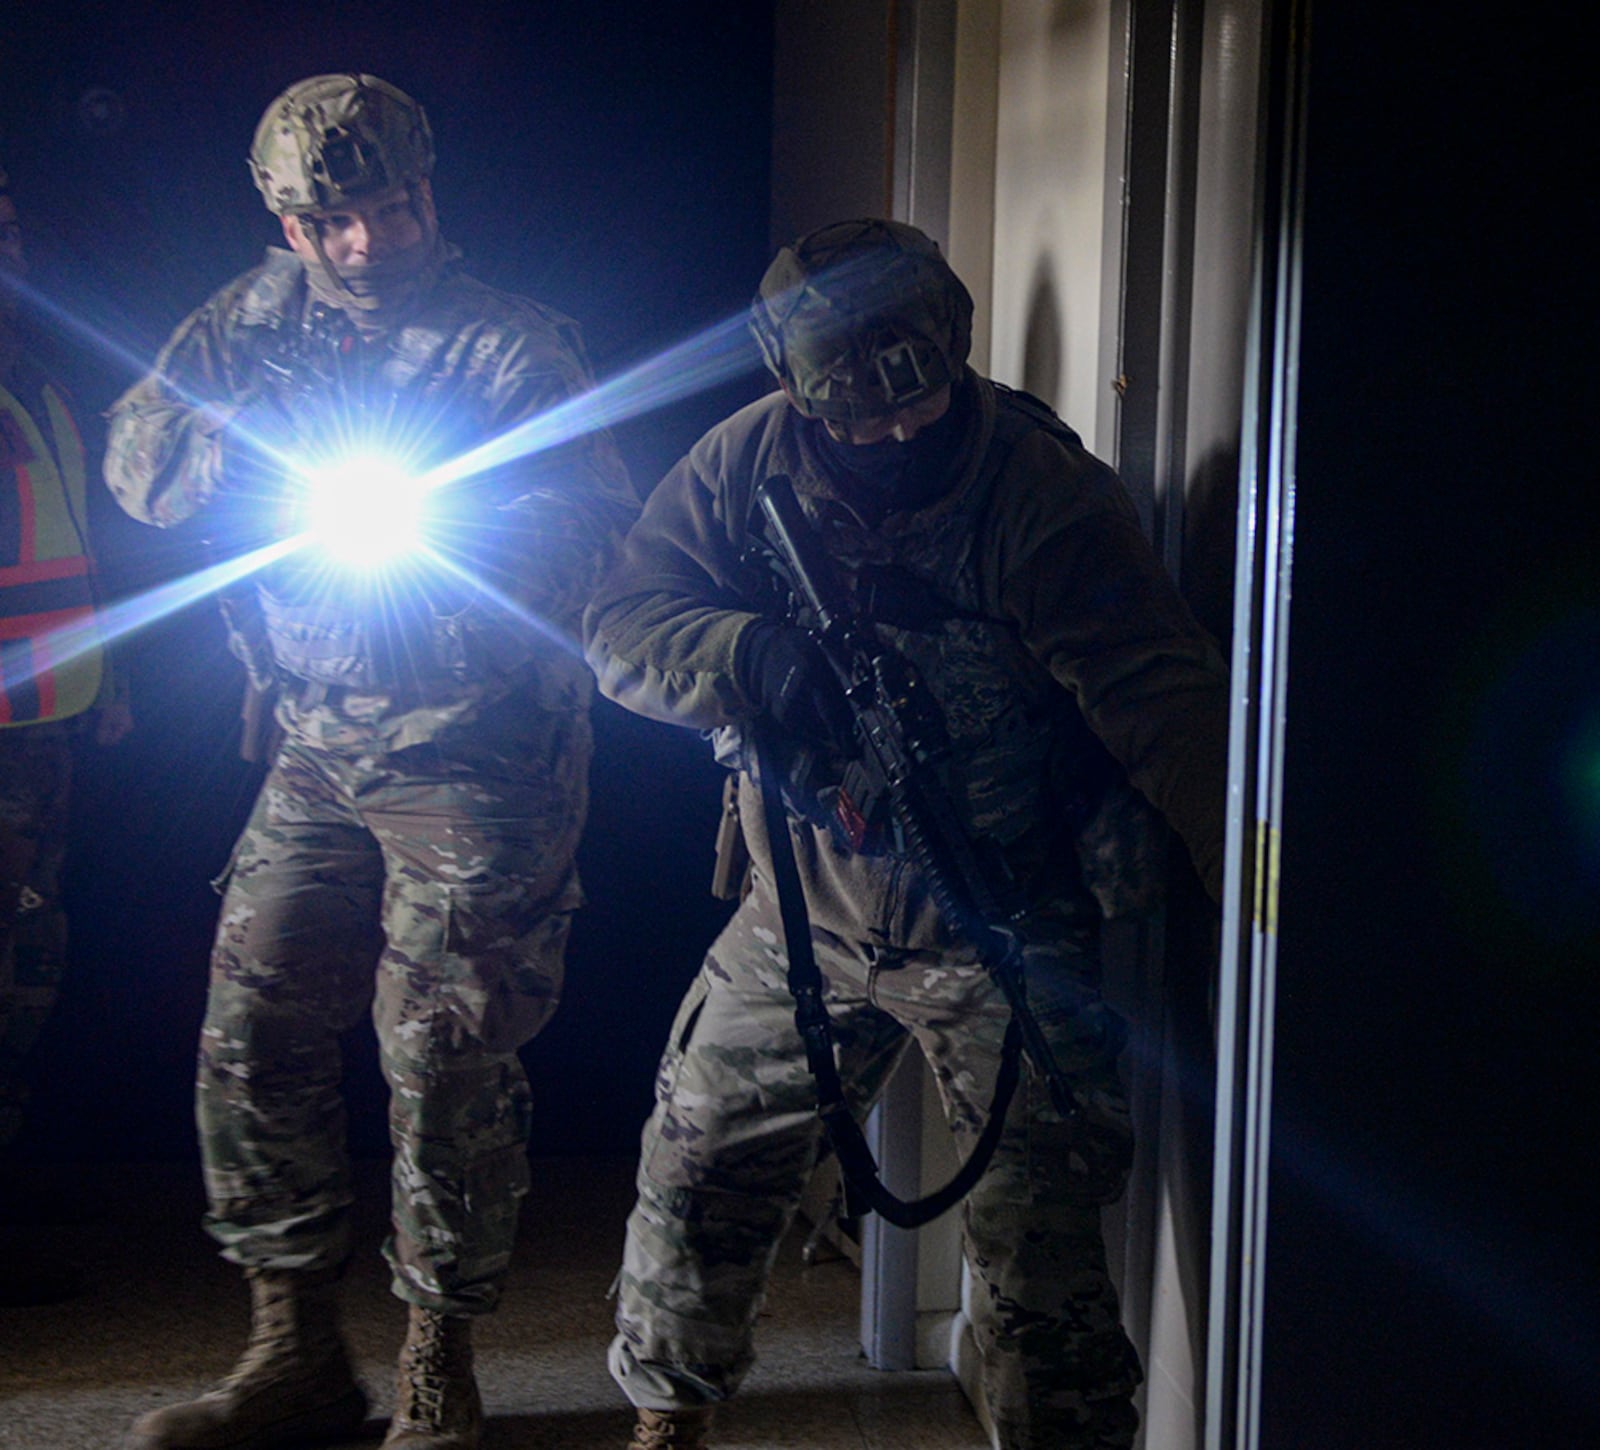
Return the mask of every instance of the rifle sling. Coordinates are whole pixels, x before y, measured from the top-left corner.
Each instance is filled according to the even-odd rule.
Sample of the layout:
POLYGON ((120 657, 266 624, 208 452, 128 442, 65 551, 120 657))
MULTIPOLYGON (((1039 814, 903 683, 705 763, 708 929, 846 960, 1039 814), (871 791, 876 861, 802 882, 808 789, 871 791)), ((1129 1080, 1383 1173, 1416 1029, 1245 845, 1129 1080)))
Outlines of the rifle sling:
POLYGON ((818 1111, 839 1162, 847 1193, 847 1216, 857 1217, 862 1207, 878 1212, 885 1220, 901 1228, 915 1228, 943 1214, 967 1195, 986 1169, 997 1146, 1019 1077, 1021 1035, 1015 1014, 1008 1025, 988 1119, 975 1147, 947 1184, 930 1195, 910 1201, 897 1197, 882 1183, 875 1160, 846 1101, 834 1057, 831 1028, 823 998, 824 986, 812 946, 809 923, 775 756, 762 723, 754 730, 760 789, 788 961, 787 983, 795 1002, 795 1020, 817 1088, 818 1111))

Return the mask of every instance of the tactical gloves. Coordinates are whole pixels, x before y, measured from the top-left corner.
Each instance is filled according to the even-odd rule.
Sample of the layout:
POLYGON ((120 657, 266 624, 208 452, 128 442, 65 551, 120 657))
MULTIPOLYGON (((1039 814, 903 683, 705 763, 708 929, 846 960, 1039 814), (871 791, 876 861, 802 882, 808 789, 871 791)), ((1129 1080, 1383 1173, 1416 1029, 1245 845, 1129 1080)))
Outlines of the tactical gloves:
POLYGON ((735 670, 741 690, 786 735, 833 754, 851 754, 853 735, 853 716, 830 665, 808 632, 796 626, 759 622, 748 626, 737 640, 735 670))

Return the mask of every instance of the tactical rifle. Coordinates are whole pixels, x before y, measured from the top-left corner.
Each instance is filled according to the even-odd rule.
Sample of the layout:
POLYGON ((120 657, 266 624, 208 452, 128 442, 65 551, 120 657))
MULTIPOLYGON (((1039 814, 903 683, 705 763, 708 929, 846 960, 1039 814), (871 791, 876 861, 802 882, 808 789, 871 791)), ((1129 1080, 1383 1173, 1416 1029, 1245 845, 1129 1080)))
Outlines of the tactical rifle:
MULTIPOLYGON (((1012 1010, 1011 1034, 1020 1034, 1022 1049, 1046 1084, 1056 1111, 1069 1123, 1081 1119, 1080 1106, 1027 1002, 1021 939, 1013 924, 1021 912, 1010 891, 994 883, 1000 872, 984 860, 936 774, 939 758, 947 749, 942 715, 913 666, 852 611, 841 580, 800 508, 788 478, 775 475, 759 486, 756 499, 769 526, 768 533, 796 592, 815 620, 813 635, 838 680, 851 711, 862 755, 856 775, 866 794, 886 799, 904 853, 920 868, 946 924, 971 944, 1012 1010)), ((826 1025, 817 978, 815 1003, 797 993, 797 1017, 814 1073, 818 1071, 826 1025)), ((840 805, 850 827, 861 824, 861 802, 843 796, 840 805)), ((796 936, 786 915, 785 926, 793 963, 796 936)), ((831 1047, 817 1079, 833 1071, 831 1047)), ((848 1175, 852 1167, 843 1149, 840 1157, 848 1175)))
POLYGON ((327 308, 318 304, 307 319, 298 323, 286 321, 264 331, 265 342, 257 347, 254 358, 257 385, 281 407, 286 415, 294 416, 307 402, 322 401, 325 406, 338 384, 338 359, 355 345, 355 334, 327 308))

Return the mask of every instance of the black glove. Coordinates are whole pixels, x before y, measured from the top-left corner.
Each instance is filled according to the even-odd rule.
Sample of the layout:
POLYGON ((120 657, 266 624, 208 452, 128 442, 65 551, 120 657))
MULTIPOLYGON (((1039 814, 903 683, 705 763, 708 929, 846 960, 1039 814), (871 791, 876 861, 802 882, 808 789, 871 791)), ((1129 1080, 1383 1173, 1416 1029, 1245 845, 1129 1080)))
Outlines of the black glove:
POLYGON ((787 735, 834 754, 850 754, 853 749, 853 715, 835 675, 820 648, 807 631, 795 626, 760 623, 748 627, 740 637, 734 666, 742 691, 787 735))

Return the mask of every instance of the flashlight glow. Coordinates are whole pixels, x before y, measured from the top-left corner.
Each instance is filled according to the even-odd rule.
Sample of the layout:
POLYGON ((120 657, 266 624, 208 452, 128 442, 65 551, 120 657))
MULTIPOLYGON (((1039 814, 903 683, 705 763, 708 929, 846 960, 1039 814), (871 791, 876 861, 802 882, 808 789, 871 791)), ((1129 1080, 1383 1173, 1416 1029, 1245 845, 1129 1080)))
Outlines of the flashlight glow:
MULTIPOLYGON (((53 630, 40 645, 56 664, 133 635, 268 567, 311 553, 342 569, 376 572, 408 553, 424 568, 441 569, 496 599, 501 609, 560 646, 575 648, 567 636, 496 589, 467 560, 446 558, 422 527, 427 496, 469 478, 569 444, 591 432, 624 422, 760 368, 742 312, 454 457, 432 465, 419 477, 377 449, 366 451, 359 426, 332 428, 349 459, 335 467, 324 456, 313 468, 277 435, 248 433, 236 417, 234 425, 251 447, 300 486, 286 533, 264 547, 162 585, 98 611, 94 619, 53 630), (358 454, 367 466, 355 469, 358 454)), ((148 357, 17 279, 7 279, 29 306, 138 377, 151 367, 148 357)), ((167 400, 198 411, 216 400, 186 387, 180 377, 160 374, 160 390, 167 400)), ((416 463, 431 452, 418 429, 403 428, 395 444, 416 463)))
POLYGON ((348 567, 370 569, 394 560, 416 548, 420 538, 425 485, 394 460, 379 454, 361 454, 306 472, 305 523, 310 542, 335 561, 348 567))

